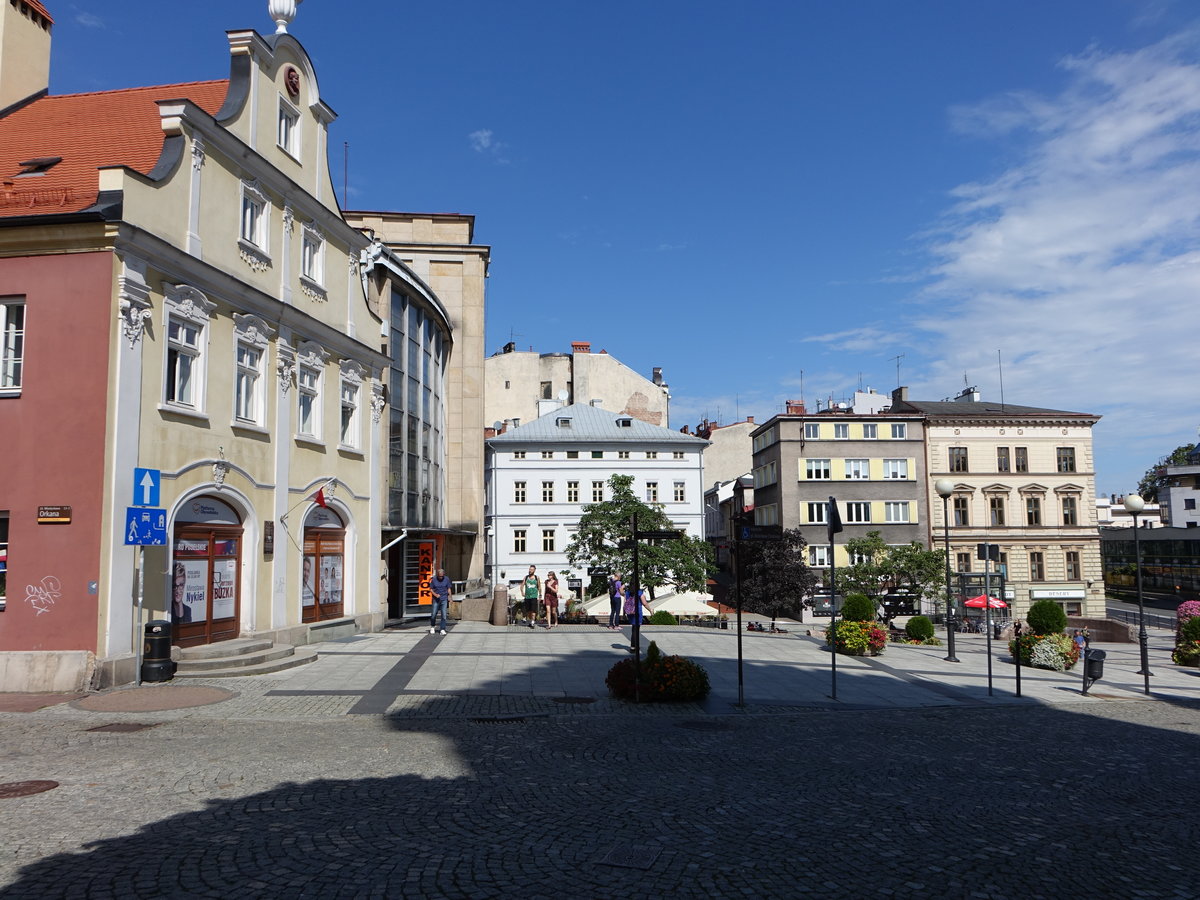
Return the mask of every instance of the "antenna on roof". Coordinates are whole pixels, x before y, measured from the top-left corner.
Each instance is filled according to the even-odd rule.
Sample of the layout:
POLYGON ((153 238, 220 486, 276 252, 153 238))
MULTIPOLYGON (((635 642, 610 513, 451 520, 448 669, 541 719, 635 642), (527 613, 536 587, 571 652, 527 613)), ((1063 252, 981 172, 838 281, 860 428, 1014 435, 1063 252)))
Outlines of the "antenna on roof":
POLYGON ((901 367, 901 362, 904 357, 904 354, 900 354, 890 359, 896 362, 897 378, 897 387, 901 387, 901 377, 900 373, 901 367))
POLYGON ((1001 353, 1000 349, 998 349, 997 354, 999 374, 1000 392, 1001 411, 1003 414, 1005 408, 1003 378, 1003 371, 1001 353))

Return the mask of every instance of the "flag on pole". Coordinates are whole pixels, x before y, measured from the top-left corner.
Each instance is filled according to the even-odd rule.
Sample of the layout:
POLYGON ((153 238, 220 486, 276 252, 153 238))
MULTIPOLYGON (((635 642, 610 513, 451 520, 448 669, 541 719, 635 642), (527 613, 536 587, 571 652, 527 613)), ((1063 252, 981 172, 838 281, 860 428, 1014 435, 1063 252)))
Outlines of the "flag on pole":
POLYGON ((314 494, 312 499, 320 506, 324 508, 327 508, 323 487, 314 494))
POLYGON ((828 500, 827 533, 828 539, 831 544, 833 543, 833 535, 843 531, 843 528, 836 500, 831 495, 828 500))

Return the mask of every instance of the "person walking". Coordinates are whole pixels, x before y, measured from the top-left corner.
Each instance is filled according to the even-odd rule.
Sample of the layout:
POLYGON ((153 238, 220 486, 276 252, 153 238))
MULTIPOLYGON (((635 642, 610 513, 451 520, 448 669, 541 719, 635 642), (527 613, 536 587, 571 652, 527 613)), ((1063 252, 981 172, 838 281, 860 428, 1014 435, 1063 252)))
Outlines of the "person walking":
POLYGON ((558 578, 554 572, 550 571, 547 575, 544 586, 544 601, 546 613, 546 627, 548 631, 558 623, 558 578))
POLYGON ((536 574, 536 565, 530 565, 528 572, 522 583, 522 594, 524 601, 525 616, 529 628, 535 628, 535 621, 537 617, 539 600, 541 595, 541 579, 536 574))
POLYGON ((614 573, 609 578, 610 612, 607 629, 618 630, 620 623, 624 591, 620 573, 614 573))
MULTIPOLYGON (((632 589, 627 585, 625 595, 624 610, 631 626, 640 627, 644 622, 649 613, 648 602, 649 596, 647 588, 639 586, 638 595, 634 597, 632 589)), ((631 639, 630 652, 636 652, 639 632, 634 630, 631 639)))
POLYGON ((440 631, 441 635, 446 635, 447 610, 452 588, 452 582, 445 573, 443 568, 439 567, 434 578, 430 581, 430 587, 432 594, 430 634, 434 634, 437 627, 437 620, 440 614, 440 631))

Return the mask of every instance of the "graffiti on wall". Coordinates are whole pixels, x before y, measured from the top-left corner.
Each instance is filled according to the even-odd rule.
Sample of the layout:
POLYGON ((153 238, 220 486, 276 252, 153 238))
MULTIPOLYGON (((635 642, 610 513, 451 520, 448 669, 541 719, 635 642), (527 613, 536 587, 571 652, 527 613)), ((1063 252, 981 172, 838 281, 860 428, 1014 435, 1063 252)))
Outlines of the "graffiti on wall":
POLYGON ((27 585, 25 600, 31 605, 38 615, 49 612, 61 595, 60 581, 55 577, 49 575, 42 578, 39 583, 27 585))

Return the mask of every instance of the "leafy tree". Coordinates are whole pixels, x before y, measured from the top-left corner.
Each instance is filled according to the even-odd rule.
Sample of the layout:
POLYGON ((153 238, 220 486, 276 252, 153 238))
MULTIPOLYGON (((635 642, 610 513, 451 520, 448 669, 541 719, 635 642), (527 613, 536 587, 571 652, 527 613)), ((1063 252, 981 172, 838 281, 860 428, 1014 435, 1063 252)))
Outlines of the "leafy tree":
POLYGON ((771 616, 773 627, 776 617, 799 619, 801 609, 812 604, 811 598, 820 580, 818 575, 806 564, 806 542, 799 528, 785 530, 781 540, 740 542, 742 607, 748 611, 771 616))
POLYGON ((884 541, 879 531, 869 531, 866 536, 849 539, 845 544, 850 555, 856 562, 837 571, 838 593, 858 592, 876 600, 890 593, 905 593, 915 597, 940 596, 944 593, 945 561, 944 551, 926 549, 918 542, 890 548, 884 541))
MULTIPOLYGON (((648 505, 637 498, 632 489, 633 476, 614 474, 608 481, 611 499, 583 506, 577 531, 566 549, 566 557, 574 567, 595 566, 626 574, 632 571, 633 551, 618 549, 617 542, 632 537, 632 517, 636 514, 639 531, 668 530, 674 527, 660 505, 648 505)), ((684 534, 680 539, 653 543, 642 542, 638 550, 640 584, 649 587, 671 584, 678 590, 703 590, 714 567, 712 548, 706 541, 684 534)))
POLYGON ((1163 467, 1168 466, 1186 465, 1188 454, 1196 448, 1196 443, 1179 446, 1169 454, 1159 459, 1156 464, 1146 471, 1138 485, 1137 492, 1147 502, 1154 503, 1158 502, 1158 494, 1160 489, 1165 486, 1167 481, 1163 467))

